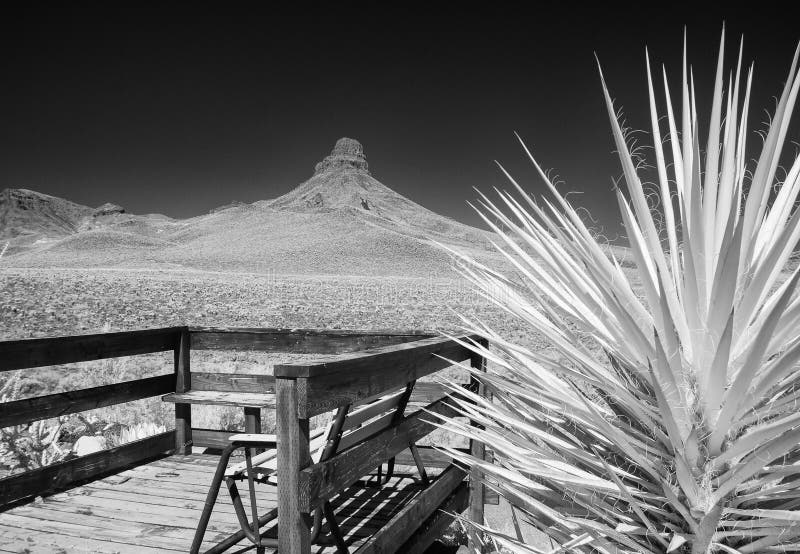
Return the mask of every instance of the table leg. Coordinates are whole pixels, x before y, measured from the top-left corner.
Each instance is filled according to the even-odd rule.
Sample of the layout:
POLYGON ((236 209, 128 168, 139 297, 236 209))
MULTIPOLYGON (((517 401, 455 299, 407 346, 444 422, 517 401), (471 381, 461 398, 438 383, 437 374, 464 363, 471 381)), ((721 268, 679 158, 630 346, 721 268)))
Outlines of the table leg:
MULTIPOLYGON (((262 432, 261 427, 261 413, 260 408, 246 407, 244 408, 245 422, 245 432, 251 434, 259 434, 262 432)), ((263 452, 263 449, 255 449, 256 454, 263 452)))

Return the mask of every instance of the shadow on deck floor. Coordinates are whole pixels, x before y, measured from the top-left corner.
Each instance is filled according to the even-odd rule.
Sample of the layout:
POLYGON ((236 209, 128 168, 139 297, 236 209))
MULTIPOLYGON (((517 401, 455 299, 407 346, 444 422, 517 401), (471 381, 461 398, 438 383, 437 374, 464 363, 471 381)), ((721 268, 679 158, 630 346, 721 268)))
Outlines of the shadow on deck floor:
MULTIPOLYGON (((158 552, 186 552, 191 543, 218 457, 201 454, 170 456, 0 513, 0 552, 53 553, 85 553, 154 554, 158 552)), ((420 489, 412 475, 400 474, 381 489, 356 485, 357 490, 344 503, 333 501, 340 525, 352 552, 395 514, 420 489)), ((205 537, 204 550, 239 529, 227 491, 222 489, 205 537)), ((277 498, 274 487, 261 486, 257 500, 260 514, 276 505, 277 498)), ((317 546, 311 551, 319 553, 335 553, 334 547, 317 546)), ((454 551, 440 545, 441 550, 430 550, 439 554, 454 551)), ((252 545, 245 540, 235 552, 252 545)), ((250 510, 246 497, 244 506, 250 510)))

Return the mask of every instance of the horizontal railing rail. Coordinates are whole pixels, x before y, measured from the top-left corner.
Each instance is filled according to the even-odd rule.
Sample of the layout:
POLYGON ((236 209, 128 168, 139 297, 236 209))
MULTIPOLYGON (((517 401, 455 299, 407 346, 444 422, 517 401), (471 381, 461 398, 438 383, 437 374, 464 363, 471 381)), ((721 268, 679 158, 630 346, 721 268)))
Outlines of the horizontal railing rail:
POLYGON ((281 329, 225 327, 189 327, 191 338, 191 348, 195 350, 227 350, 317 354, 337 354, 363 350, 369 348, 398 344, 436 335, 430 331, 375 331, 312 329, 281 329))
MULTIPOLYGON (((0 341, 0 371, 20 370, 145 354, 173 351, 177 360, 182 338, 186 333, 186 327, 167 328, 72 336, 0 341)), ((116 447, 69 459, 43 467, 11 475, 0 480, 0 508, 28 497, 41 495, 163 455, 174 449, 176 444, 175 431, 168 431, 157 435, 116 447)), ((0 403, 0 428, 11 427, 162 395, 175 391, 177 374, 173 373, 93 387, 9 401, 0 403)))
POLYGON ((6 371, 97 360, 161 352, 173 350, 185 327, 168 328, 60 337, 15 340, 0 342, 0 371, 6 371))
POLYGON ((319 359, 309 363, 277 364, 274 370, 275 377, 281 379, 299 379, 303 382, 298 387, 298 417, 308 418, 397 388, 407 383, 437 372, 458 362, 468 361, 472 356, 472 350, 448 338, 432 337, 406 343, 381 347, 353 353, 319 359))
POLYGON ((9 427, 45 419, 53 418, 165 394, 174 390, 175 378, 174 373, 145 378, 101 386, 0 403, 0 428, 9 427))

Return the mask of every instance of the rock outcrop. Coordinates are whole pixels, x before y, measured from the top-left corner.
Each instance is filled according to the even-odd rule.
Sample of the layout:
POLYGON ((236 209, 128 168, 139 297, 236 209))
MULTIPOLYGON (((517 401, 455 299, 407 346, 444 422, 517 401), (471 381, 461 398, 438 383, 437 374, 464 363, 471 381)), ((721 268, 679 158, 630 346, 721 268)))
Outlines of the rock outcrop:
POLYGON ((95 217, 107 216, 112 215, 121 214, 125 213, 125 209, 121 206, 111 203, 106 203, 101 206, 95 209, 93 215, 95 217))
POLYGON ((359 141, 351 138, 339 138, 331 153, 315 166, 315 173, 311 178, 286 194, 272 200, 255 204, 277 210, 318 214, 334 212, 356 217, 370 224, 392 229, 424 240, 433 237, 441 241, 448 241, 452 237, 471 244, 489 245, 483 232, 430 211, 379 182, 369 171, 363 147, 359 141))
POLYGON ((354 139, 343 137, 337 141, 330 155, 317 164, 315 168, 315 175, 318 175, 338 170, 354 170, 369 174, 368 166, 361 143, 354 139))

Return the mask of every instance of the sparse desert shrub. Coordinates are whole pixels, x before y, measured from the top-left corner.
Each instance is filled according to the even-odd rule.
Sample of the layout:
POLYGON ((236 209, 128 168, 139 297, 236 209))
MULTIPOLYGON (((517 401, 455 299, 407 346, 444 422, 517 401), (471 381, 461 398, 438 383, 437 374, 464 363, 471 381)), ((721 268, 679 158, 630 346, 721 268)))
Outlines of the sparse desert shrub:
MULTIPOLYGON (((525 519, 559 545, 550 552, 616 553, 709 552, 749 553, 800 551, 800 414, 796 413, 800 390, 800 297, 794 295, 800 272, 788 264, 800 237, 800 158, 795 157, 783 180, 776 176, 800 82, 796 54, 756 163, 747 166, 746 126, 752 75, 741 72, 741 51, 735 72, 725 79, 721 46, 707 140, 701 139, 693 85, 685 60, 680 91, 683 107, 676 117, 664 71, 665 123, 661 119, 648 61, 651 122, 661 207, 649 205, 636 161, 628 146, 604 81, 602 86, 628 193, 616 192, 642 292, 639 296, 629 275, 595 240, 578 215, 531 158, 554 199, 536 203, 510 178, 520 196, 502 192, 497 205, 484 196, 481 202, 484 218, 502 237, 501 250, 519 271, 514 277, 462 258, 461 271, 490 299, 528 329, 545 335, 554 351, 526 348, 478 319, 465 319, 465 327, 490 339, 491 351, 471 345, 490 360, 490 371, 483 379, 495 397, 494 403, 473 395, 475 406, 459 401, 459 409, 483 426, 483 430, 448 419, 447 429, 484 442, 495 454, 491 465, 452 450, 450 454, 483 472, 486 484, 504 496, 525 519)), ((498 546, 518 552, 545 552, 516 538, 483 527, 498 546)))
POLYGON ((194 406, 192 412, 193 427, 223 430, 228 431, 240 431, 244 430, 244 416, 243 411, 239 408, 215 406, 194 406))
MULTIPOLYGON (((44 466, 59 461, 69 455, 69 449, 62 448, 58 443, 64 418, 54 420, 44 420, 17 426, 8 427, 0 429, 0 474, 9 473, 15 473, 44 466)), ((0 403, 21 399, 24 388, 24 381, 20 372, 12 372, 12 374, 0 380, 0 403)))
MULTIPOLYGON (((72 446, 81 436, 102 436, 113 446, 148 436, 145 431, 161 432, 173 426, 174 414, 172 405, 163 403, 159 397, 155 397, 12 427, 0 429, 0 472, 13 473, 30 470, 60 461, 74 454, 72 446)), ((58 392, 77 390, 172 372, 171 360, 165 365, 166 358, 155 355, 104 360, 79 364, 13 371, 0 375, 0 403, 58 392)))

